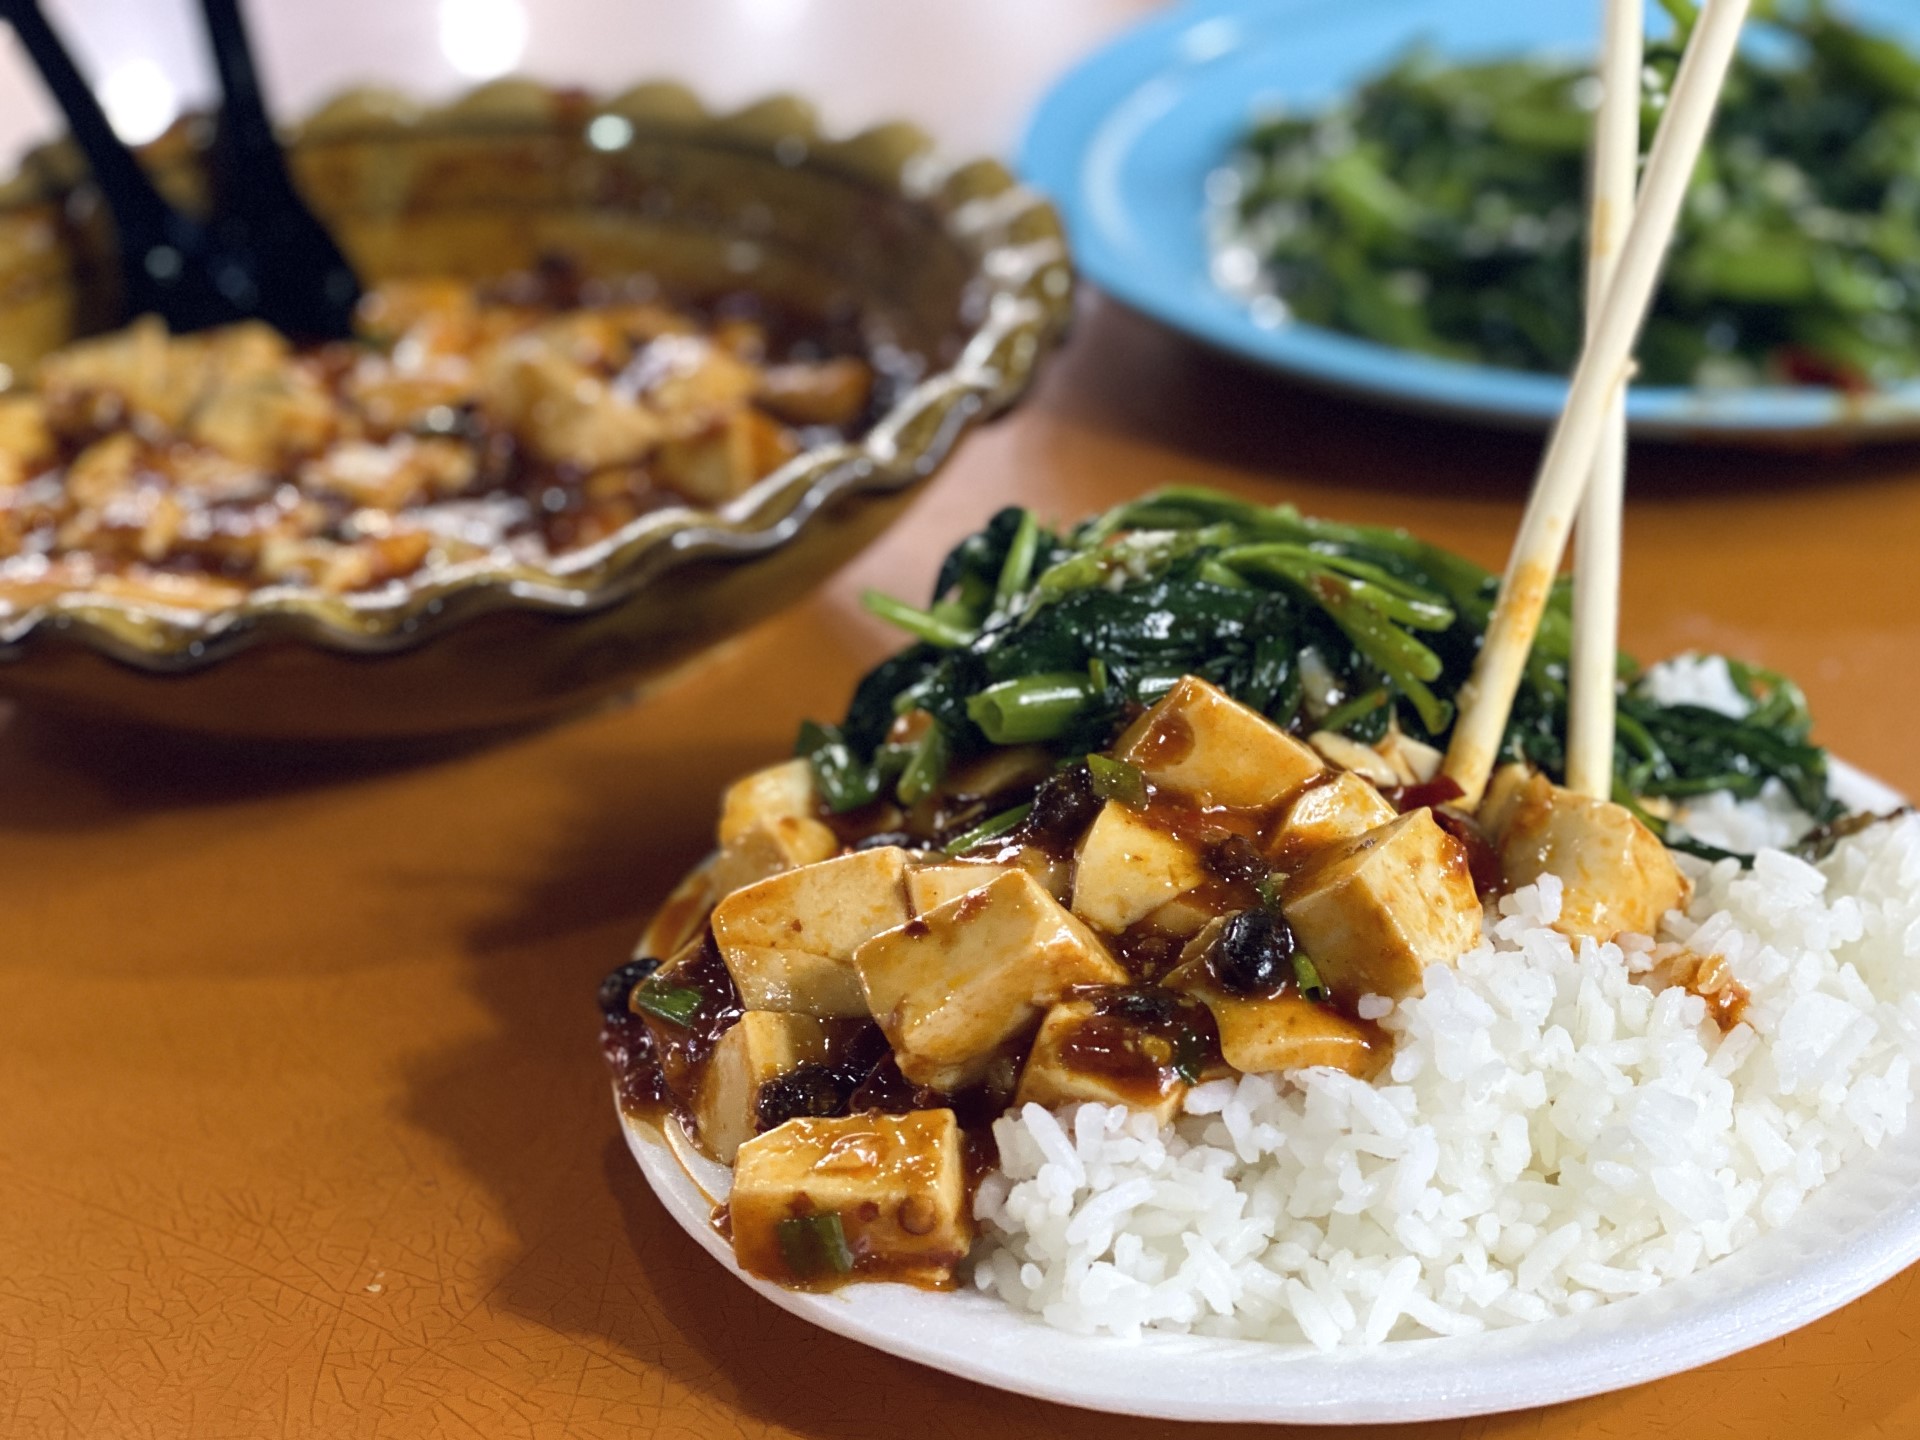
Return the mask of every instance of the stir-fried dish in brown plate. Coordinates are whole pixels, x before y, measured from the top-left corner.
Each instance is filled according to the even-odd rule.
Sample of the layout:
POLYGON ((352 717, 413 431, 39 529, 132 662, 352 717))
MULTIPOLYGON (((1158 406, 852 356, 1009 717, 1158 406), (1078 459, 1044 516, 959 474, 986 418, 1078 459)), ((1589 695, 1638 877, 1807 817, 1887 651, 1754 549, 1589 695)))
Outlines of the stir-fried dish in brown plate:
POLYGON ((177 337, 151 316, 111 334, 77 341, 43 359, 28 386, 0 394, 0 607, 24 607, 77 588, 180 609, 217 610, 262 587, 297 586, 349 594, 506 550, 540 562, 594 545, 647 511, 673 505, 722 506, 812 444, 854 433, 873 412, 875 377, 849 324, 811 331, 744 294, 697 306, 669 303, 649 280, 591 281, 562 266, 485 284, 451 279, 388 280, 364 298, 357 341, 298 349, 258 322, 177 337))

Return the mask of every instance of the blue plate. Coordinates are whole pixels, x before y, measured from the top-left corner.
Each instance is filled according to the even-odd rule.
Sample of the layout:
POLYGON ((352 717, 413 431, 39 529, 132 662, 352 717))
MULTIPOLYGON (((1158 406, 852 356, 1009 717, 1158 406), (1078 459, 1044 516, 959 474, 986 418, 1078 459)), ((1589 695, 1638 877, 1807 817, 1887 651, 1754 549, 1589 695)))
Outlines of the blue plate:
MULTIPOLYGON (((1290 375, 1402 407, 1518 428, 1544 427, 1560 413, 1567 386, 1555 377, 1416 355, 1299 322, 1265 325, 1211 279, 1203 182, 1227 159, 1250 118, 1280 106, 1297 111, 1324 107, 1418 39, 1447 56, 1468 58, 1520 53, 1590 54, 1597 39, 1601 6, 1564 0, 1189 0, 1114 40, 1071 72, 1042 101, 1022 145, 1021 167, 1062 209, 1085 275, 1127 304, 1216 347, 1290 375)), ((1774 387, 1716 390, 1636 386, 1629 397, 1629 418, 1637 436, 1743 444, 1907 438, 1920 435, 1920 381, 1863 396, 1810 388, 1774 387)), ((1920 44, 1920 7, 1911 0, 1852 0, 1847 12, 1878 29, 1920 44)))

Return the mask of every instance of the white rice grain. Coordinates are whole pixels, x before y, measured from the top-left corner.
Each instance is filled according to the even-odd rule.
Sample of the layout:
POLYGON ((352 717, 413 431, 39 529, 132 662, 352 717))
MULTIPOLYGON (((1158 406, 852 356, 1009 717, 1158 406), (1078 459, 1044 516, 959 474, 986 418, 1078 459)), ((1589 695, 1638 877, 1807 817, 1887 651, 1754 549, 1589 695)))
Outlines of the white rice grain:
MULTIPOLYGON (((1764 850, 1751 870, 1687 861, 1697 894, 1660 939, 1721 957, 1752 996, 1743 1022, 1722 1035, 1697 995, 1658 987, 1652 940, 1574 946, 1548 927, 1561 905, 1557 881, 1503 896, 1481 946, 1452 967, 1430 969, 1424 993, 1366 1008, 1396 1042, 1391 1068, 1371 1084, 1326 1069, 1212 1082, 1189 1092, 1182 1117, 1160 1132, 1148 1117, 1094 1105, 1057 1117, 1032 1105, 996 1124, 1002 1167, 979 1188, 975 1285, 1079 1333, 1199 1332, 1334 1347, 1527 1323, 1643 1292, 1694 1271, 1794 1217, 1811 1193, 1852 1156, 1906 1129, 1920 1031, 1920 817, 1907 816, 1846 839, 1819 865, 1764 850)), ((1767 799, 1688 812, 1687 827, 1784 843, 1806 826, 1767 799)))

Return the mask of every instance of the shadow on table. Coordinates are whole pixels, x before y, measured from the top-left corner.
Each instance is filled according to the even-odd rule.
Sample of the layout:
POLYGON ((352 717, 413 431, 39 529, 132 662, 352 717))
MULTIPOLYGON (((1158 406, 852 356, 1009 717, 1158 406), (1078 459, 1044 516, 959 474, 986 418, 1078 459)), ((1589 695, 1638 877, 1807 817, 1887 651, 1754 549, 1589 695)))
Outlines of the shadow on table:
POLYGON ((222 806, 367 779, 459 758, 515 737, 509 732, 392 742, 329 745, 243 742, 168 732, 19 707, 0 700, 0 828, 28 831, 81 830, 153 812, 222 806))
MULTIPOLYGON (((1325 481, 1378 491, 1437 492, 1463 498, 1511 499, 1524 495, 1542 455, 1545 433, 1502 430, 1399 411, 1303 385, 1201 345, 1101 295, 1082 312, 1079 331, 1048 377, 1047 397, 1059 413, 1092 427, 1257 474, 1280 467, 1325 481)), ((1667 497, 1821 485, 1890 483, 1920 469, 1920 444, 1761 450, 1648 442, 1636 445, 1631 462, 1635 501, 1654 504, 1667 497)))

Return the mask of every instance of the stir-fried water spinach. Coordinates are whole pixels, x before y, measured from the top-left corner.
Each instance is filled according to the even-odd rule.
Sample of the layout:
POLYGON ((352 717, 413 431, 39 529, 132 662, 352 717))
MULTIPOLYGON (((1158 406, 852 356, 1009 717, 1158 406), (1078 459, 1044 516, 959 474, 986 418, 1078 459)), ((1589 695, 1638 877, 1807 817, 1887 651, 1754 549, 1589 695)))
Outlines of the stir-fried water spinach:
MULTIPOLYGON (((1256 256, 1265 282, 1296 317, 1406 349, 1523 369, 1565 372, 1581 343, 1585 173, 1595 84, 1585 66, 1532 58, 1454 64, 1416 49, 1326 112, 1260 123, 1245 139, 1237 171, 1243 188, 1225 212, 1228 268, 1256 256)), ((1689 196, 1668 273, 1639 351, 1641 378, 1649 384, 1748 383, 1758 378, 1859 388, 1920 374, 1920 59, 1892 40, 1854 27, 1821 0, 1761 0, 1689 196)), ((1644 133, 1650 137, 1695 7, 1690 0, 1664 0, 1678 31, 1650 47, 1644 133)))
MULTIPOLYGON (((844 813, 885 797, 910 808, 932 794, 952 767, 1003 746, 1045 744, 1067 765, 1109 746, 1129 721, 1186 674, 1199 675, 1298 734, 1328 731, 1370 744, 1390 728, 1443 747, 1494 602, 1497 576, 1401 530, 1339 524, 1198 489, 1167 489, 1057 533, 1026 509, 1008 508, 946 556, 927 607, 870 595, 870 608, 914 636, 916 642, 866 675, 840 725, 807 723, 798 741, 830 806, 844 813)), ((1801 692, 1782 676, 1746 664, 1729 668, 1752 708, 1741 718, 1693 705, 1662 705, 1642 691, 1632 662, 1622 660, 1615 797, 1635 806, 1723 789, 1746 799, 1777 779, 1803 810, 1823 821, 1838 815, 1801 692)), ((1557 778, 1563 774, 1570 614, 1564 589, 1547 609, 1506 737, 1506 751, 1557 778)), ((956 850, 1024 818, 1010 813, 968 818, 967 833, 942 837, 956 850)), ((1126 777, 1095 770, 1094 785, 1125 785, 1126 777)))

